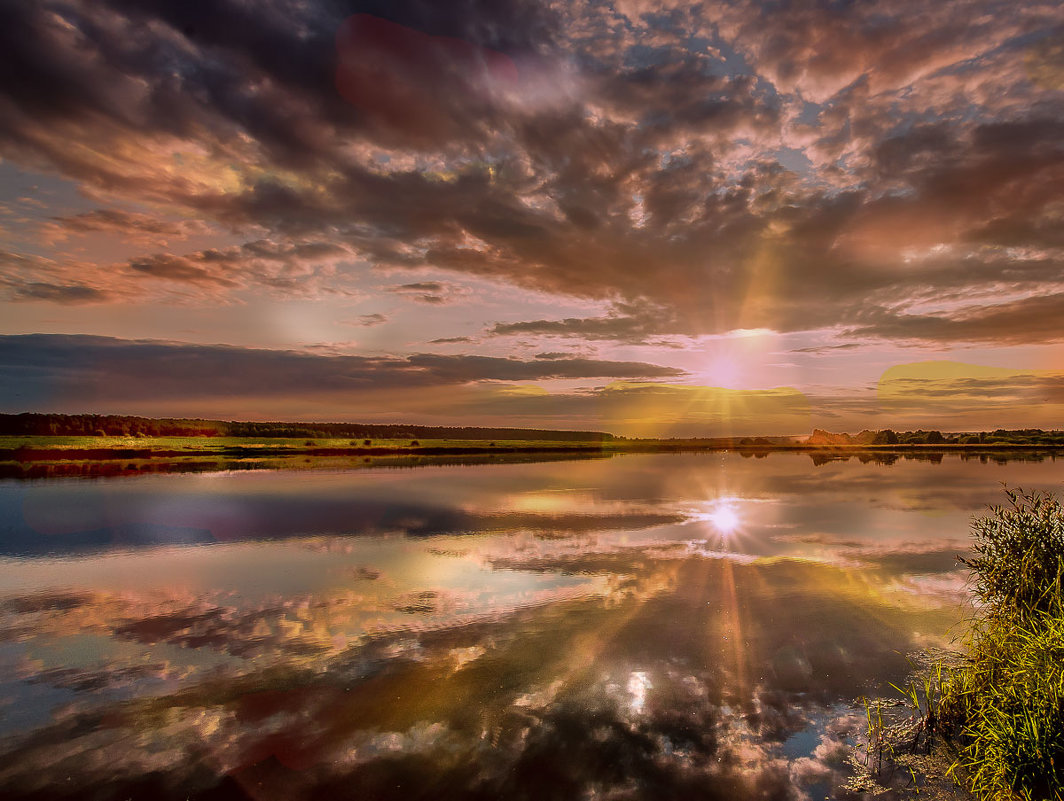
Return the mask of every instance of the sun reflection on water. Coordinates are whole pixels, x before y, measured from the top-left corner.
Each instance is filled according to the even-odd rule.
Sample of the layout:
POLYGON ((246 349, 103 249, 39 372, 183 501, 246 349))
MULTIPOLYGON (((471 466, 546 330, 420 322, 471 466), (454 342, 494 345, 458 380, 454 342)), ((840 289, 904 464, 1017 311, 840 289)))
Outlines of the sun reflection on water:
POLYGON ((738 507, 731 498, 719 498, 707 504, 692 517, 696 520, 709 524, 723 538, 728 538, 737 532, 742 525, 742 519, 738 507))
POLYGON ((711 523, 724 535, 728 535, 735 531, 740 525, 740 519, 736 510, 731 505, 722 505, 707 515, 706 519, 711 523))

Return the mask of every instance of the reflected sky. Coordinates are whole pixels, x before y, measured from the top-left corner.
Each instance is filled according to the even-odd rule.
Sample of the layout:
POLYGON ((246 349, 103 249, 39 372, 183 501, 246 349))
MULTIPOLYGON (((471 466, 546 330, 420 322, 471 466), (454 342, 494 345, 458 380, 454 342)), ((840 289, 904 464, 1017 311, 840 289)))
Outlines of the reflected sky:
POLYGON ((1061 475, 1054 461, 900 460, 890 465, 856 458, 815 464, 804 454, 777 453, 763 459, 716 453, 467 467, 198 473, 121 478, 0 482, 0 789, 6 797, 301 798, 825 798, 845 773, 845 743, 859 722, 851 701, 904 678, 912 650, 947 644, 969 609, 956 557, 966 547, 970 517, 1001 498, 1001 485, 1058 490, 1061 475))

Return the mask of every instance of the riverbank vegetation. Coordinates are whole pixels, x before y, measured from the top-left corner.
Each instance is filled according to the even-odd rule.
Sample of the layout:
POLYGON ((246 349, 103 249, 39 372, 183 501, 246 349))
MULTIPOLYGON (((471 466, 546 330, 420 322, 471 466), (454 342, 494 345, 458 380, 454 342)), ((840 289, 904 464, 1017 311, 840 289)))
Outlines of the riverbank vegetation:
POLYGON ((997 451, 1053 454, 1064 447, 1064 432, 1035 429, 958 434, 935 431, 897 432, 887 429, 853 435, 814 430, 810 436, 647 438, 629 438, 596 431, 423 426, 399 424, 252 422, 100 415, 24 414, 0 414, 0 463, 13 464, 96 460, 175 459, 206 456, 233 459, 256 459, 299 455, 313 457, 438 456, 506 454, 599 454, 693 452, 734 450, 745 456, 763 456, 776 451, 805 451, 818 463, 856 455, 860 458, 888 462, 902 454, 907 458, 940 459, 942 453, 987 454, 997 451))
POLYGON ((939 713, 945 734, 951 736, 959 750, 954 773, 982 801, 992 799, 1064 799, 1064 595, 1064 510, 1057 499, 1040 493, 1007 491, 1009 504, 974 522, 974 555, 966 561, 974 577, 972 589, 984 612, 967 634, 967 659, 943 684, 939 713))
POLYGON ((963 561, 971 571, 971 589, 979 611, 962 641, 961 653, 931 658, 901 692, 911 715, 893 713, 892 702, 883 699, 867 702, 868 731, 859 744, 853 762, 858 771, 849 789, 873 793, 888 787, 902 791, 930 790, 930 798, 957 797, 944 789, 954 782, 979 801, 1063 801, 1064 792, 1064 509, 1058 499, 1043 493, 1006 490, 1007 504, 992 507, 988 514, 973 521, 973 553, 963 561))
POLYGON ((203 419, 155 418, 121 415, 23 413, 19 414, 0 414, 0 436, 125 437, 147 437, 263 439, 361 439, 410 440, 415 439, 460 440, 570 441, 599 442, 612 439, 612 435, 594 431, 567 431, 487 427, 459 427, 398 424, 228 421, 203 419))
POLYGON ((928 447, 950 449, 958 447, 1064 447, 1064 431, 1036 429, 997 430, 974 432, 944 432, 937 430, 895 431, 889 428, 876 431, 866 430, 855 435, 829 432, 815 428, 811 435, 804 440, 804 444, 819 447, 846 448, 859 447, 863 448, 928 447))
POLYGON ((24 437, 75 438, 152 438, 271 440, 281 439, 362 440, 425 440, 484 441, 497 440, 595 443, 614 446, 659 443, 757 448, 831 447, 959 446, 1064 446, 1064 431, 1031 429, 944 433, 938 430, 896 431, 892 429, 866 430, 854 435, 814 429, 810 435, 659 438, 630 438, 599 431, 413 425, 402 423, 383 424, 357 423, 229 421, 190 418, 151 418, 123 415, 36 413, 0 414, 0 438, 24 437))

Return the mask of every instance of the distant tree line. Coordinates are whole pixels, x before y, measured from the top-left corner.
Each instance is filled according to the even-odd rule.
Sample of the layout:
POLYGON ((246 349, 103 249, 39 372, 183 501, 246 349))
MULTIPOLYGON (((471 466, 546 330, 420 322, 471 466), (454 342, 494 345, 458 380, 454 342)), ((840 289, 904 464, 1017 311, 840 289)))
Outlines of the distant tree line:
POLYGON ((1028 429, 1012 430, 998 429, 991 432, 977 432, 946 434, 936 430, 925 431, 921 429, 916 431, 896 432, 890 429, 886 429, 876 432, 872 444, 879 445, 947 444, 954 445, 1064 445, 1064 431, 1047 431, 1040 429, 1028 429))
POLYGON ((107 415, 79 415, 25 413, 21 414, 0 414, 0 435, 76 436, 227 436, 227 422, 191 419, 157 419, 129 416, 107 415))
POLYGON ((499 440, 527 440, 600 442, 613 439, 612 435, 602 432, 473 427, 444 427, 392 424, 261 422, 249 422, 108 415, 82 415, 23 413, 19 414, 0 414, 0 435, 77 436, 191 437, 294 438, 320 437, 325 438, 499 440))

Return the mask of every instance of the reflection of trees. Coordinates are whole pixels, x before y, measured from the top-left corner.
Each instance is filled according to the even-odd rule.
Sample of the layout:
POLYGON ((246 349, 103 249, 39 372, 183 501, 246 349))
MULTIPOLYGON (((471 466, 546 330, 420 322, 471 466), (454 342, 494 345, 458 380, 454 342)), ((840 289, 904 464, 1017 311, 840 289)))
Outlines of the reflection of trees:
POLYGON ((899 450, 895 451, 877 450, 864 451, 848 448, 844 450, 835 450, 825 449, 805 451, 815 466, 821 466, 834 462, 845 462, 855 459, 864 464, 872 463, 886 465, 891 465, 902 459, 910 461, 941 464, 945 457, 954 457, 962 461, 977 460, 984 464, 992 461, 997 464, 1012 462, 1041 463, 1048 458, 1055 461, 1056 455, 1055 451, 1001 450, 990 449, 974 451, 969 449, 962 451, 932 450, 899 450))
POLYGON ((150 474, 172 474, 243 470, 320 470, 380 468, 405 469, 429 466, 445 466, 531 463, 565 461, 581 461, 612 458, 614 454, 595 452, 508 452, 500 450, 489 454, 451 455, 433 455, 323 456, 308 457, 303 454, 270 458, 252 456, 245 458, 160 458, 156 452, 150 459, 116 457, 114 451, 105 452, 102 458, 95 460, 81 460, 67 459, 71 452, 63 454, 56 452, 55 461, 0 461, 0 479, 30 479, 76 477, 110 478, 150 474))

